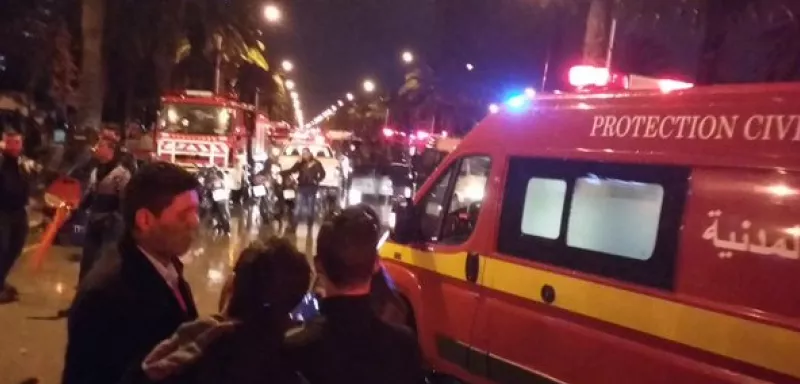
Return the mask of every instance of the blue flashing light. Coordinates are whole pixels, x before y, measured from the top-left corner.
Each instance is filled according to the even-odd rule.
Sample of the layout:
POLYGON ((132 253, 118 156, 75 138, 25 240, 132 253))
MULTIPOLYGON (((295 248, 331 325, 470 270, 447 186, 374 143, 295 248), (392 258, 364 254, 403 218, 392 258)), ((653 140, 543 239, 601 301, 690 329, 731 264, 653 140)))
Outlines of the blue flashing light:
POLYGON ((513 97, 512 97, 506 101, 506 105, 513 110, 521 110, 526 106, 530 99, 525 95, 518 95, 513 97))

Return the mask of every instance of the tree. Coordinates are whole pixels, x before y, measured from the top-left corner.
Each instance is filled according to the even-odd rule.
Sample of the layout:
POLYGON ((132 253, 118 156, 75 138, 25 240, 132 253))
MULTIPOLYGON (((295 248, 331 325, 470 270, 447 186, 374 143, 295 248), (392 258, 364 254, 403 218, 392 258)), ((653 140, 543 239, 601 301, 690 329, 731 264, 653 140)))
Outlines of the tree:
POLYGON ((82 0, 82 16, 81 21, 83 42, 80 81, 80 98, 78 110, 78 126, 83 127, 89 127, 93 129, 99 129, 102 122, 102 116, 104 96, 104 72, 102 47, 103 43, 103 32, 106 4, 106 0, 82 0))
POLYGON ((705 84, 722 83, 791 81, 800 78, 800 21, 798 17, 800 6, 796 1, 782 0, 755 1, 751 0, 708 0, 702 10, 705 17, 705 34, 702 46, 702 55, 698 81, 705 84))
POLYGON ((0 69, 0 89, 14 90, 25 93, 27 100, 42 105, 54 104, 61 109, 70 98, 75 85, 76 68, 71 49, 72 40, 64 18, 63 8, 44 1, 33 1, 27 2, 13 1, 5 4, 1 12, 6 17, 0 18, 0 54, 5 60, 4 68, 0 69))
POLYGON ((583 51, 583 60, 585 64, 601 65, 605 63, 606 54, 609 42, 609 37, 611 30, 611 25, 613 6, 613 0, 591 0, 589 5, 583 51))
MULTIPOLYGON (((56 107, 63 109, 72 102, 75 92, 78 79, 78 68, 72 54, 72 37, 65 22, 61 22, 57 25, 55 35, 50 63, 50 81, 48 92, 56 107)), ((63 114, 67 110, 62 110, 63 114)))

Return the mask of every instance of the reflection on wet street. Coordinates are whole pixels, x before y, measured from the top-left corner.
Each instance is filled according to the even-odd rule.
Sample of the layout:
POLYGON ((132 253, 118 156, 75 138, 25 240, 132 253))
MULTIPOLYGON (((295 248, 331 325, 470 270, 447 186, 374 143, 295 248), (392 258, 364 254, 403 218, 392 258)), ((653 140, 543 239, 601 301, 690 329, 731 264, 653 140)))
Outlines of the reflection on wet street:
MULTIPOLYGON (((37 377, 45 384, 56 384, 60 382, 66 336, 66 321, 57 317, 58 311, 67 308, 75 293, 75 286, 77 281, 79 248, 69 247, 53 247, 41 269, 34 272, 31 265, 31 254, 36 247, 38 239, 36 234, 31 234, 25 254, 21 257, 8 281, 20 290, 20 301, 0 306, 0 328, 2 332, 0 347, 0 384, 17 384, 30 377, 37 377)), ((232 233, 230 237, 216 237, 202 231, 191 251, 183 258, 186 279, 192 287, 200 315, 215 313, 222 284, 241 250, 254 239, 274 235, 278 231, 270 226, 263 226, 253 220, 244 220, 240 215, 232 221, 232 233)), ((310 237, 306 227, 302 225, 297 229, 296 238, 298 248, 308 255, 313 255, 313 241, 318 225, 314 229, 314 233, 310 237)))

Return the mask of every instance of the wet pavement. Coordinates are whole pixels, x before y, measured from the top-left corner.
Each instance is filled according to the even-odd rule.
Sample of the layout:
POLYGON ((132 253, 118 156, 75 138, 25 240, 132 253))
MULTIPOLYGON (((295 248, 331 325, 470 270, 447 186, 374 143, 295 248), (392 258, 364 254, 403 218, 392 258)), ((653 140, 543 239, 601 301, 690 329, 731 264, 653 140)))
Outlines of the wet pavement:
MULTIPOLYGON (((34 271, 31 264, 31 257, 38 244, 39 233, 33 232, 29 237, 25 252, 16 265, 9 278, 9 283, 17 287, 20 293, 20 301, 0 306, 0 328, 2 332, 0 339, 0 384, 18 384, 24 380, 33 377, 38 378, 42 384, 59 384, 66 340, 66 320, 57 316, 58 311, 68 307, 75 293, 78 270, 77 255, 81 249, 72 247, 53 247, 48 253, 47 258, 40 270, 34 271)), ((208 235, 200 237, 195 245, 184 259, 186 279, 191 286, 201 316, 216 312, 221 287, 240 250, 256 237, 273 235, 275 231, 254 225, 248 226, 240 220, 234 220, 231 237, 217 238, 208 235)), ((306 227, 301 225, 297 232, 297 247, 308 255, 313 254, 313 236, 308 236, 306 227)))

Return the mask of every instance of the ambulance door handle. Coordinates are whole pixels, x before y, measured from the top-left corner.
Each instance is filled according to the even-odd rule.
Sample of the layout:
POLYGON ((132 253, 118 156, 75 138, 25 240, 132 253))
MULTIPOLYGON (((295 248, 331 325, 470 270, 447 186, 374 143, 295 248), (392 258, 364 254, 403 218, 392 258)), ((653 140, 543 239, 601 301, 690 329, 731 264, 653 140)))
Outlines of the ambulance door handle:
POLYGON ((465 274, 466 280, 472 283, 476 283, 478 278, 479 272, 479 254, 476 252, 468 252, 465 263, 465 274))

